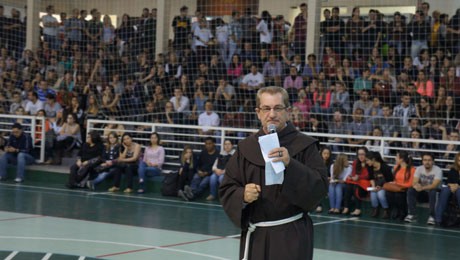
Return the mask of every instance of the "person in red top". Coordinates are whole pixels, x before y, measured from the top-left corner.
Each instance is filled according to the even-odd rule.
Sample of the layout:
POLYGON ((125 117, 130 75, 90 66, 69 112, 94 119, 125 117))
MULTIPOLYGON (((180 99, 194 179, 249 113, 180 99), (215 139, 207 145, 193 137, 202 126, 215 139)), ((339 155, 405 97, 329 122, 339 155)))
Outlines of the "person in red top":
POLYGON ((357 151, 357 159, 353 162, 352 167, 352 171, 351 175, 347 178, 344 199, 344 208, 341 214, 348 214, 351 203, 352 196, 354 197, 355 209, 350 215, 355 216, 359 216, 362 214, 361 209, 361 200, 368 195, 367 188, 371 186, 370 182, 371 176, 370 177, 371 172, 370 172, 366 163, 366 154, 368 151, 366 147, 359 147, 357 151))
POLYGON ((390 191, 386 190, 386 195, 389 206, 391 210, 391 219, 396 219, 403 220, 407 213, 407 190, 412 184, 415 172, 415 168, 412 164, 412 159, 407 151, 399 151, 396 156, 396 162, 395 167, 393 173, 394 177, 394 181, 390 182, 402 187, 403 188, 400 192, 390 191))

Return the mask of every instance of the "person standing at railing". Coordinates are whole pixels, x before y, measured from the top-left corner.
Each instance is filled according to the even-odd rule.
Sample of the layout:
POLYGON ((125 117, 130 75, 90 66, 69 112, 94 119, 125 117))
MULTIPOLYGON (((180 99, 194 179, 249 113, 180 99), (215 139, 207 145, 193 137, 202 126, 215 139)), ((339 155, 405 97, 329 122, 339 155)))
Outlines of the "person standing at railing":
POLYGON ((13 180, 17 183, 22 183, 25 177, 25 166, 35 163, 35 158, 31 154, 33 148, 32 139, 30 134, 24 132, 21 124, 15 123, 12 127, 11 134, 9 137, 8 141, 4 148, 5 152, 0 158, 0 181, 6 180, 7 176, 7 165, 10 164, 16 165, 17 168, 16 173, 16 178, 13 180))
POLYGON ((256 97, 256 112, 262 126, 257 133, 239 142, 237 150, 227 164, 224 179, 219 188, 219 195, 225 211, 235 225, 241 229, 240 259, 263 259, 267 260, 282 259, 313 259, 313 225, 308 213, 316 207, 320 201, 327 194, 328 178, 327 170, 319 154, 316 140, 301 133, 289 122, 290 105, 288 94, 285 89, 278 87, 266 87, 259 90, 256 97), (280 147, 271 149, 266 155, 276 163, 282 163, 286 169, 281 173, 285 179, 272 185, 266 185, 266 174, 276 174, 268 169, 269 162, 265 162, 258 140, 262 136, 267 137, 269 125, 274 125, 280 142, 280 147))

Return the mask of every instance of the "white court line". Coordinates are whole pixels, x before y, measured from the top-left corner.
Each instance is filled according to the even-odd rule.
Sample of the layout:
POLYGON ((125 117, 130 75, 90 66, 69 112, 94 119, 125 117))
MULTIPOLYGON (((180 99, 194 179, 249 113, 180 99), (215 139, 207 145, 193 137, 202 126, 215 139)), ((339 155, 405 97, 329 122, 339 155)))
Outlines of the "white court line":
MULTIPOLYGON (((63 238, 39 237, 33 237, 11 236, 0 236, 0 239, 6 239, 29 240, 41 240, 58 241, 77 242, 93 244, 93 243, 98 244, 106 244, 122 246, 128 246, 140 248, 149 248, 174 252, 188 254, 205 257, 213 259, 224 260, 231 260, 226 258, 202 253, 183 250, 151 245, 136 244, 128 243, 117 242, 98 240, 77 239, 63 238)), ((8 258, 6 260, 10 260, 13 258, 8 258)), ((16 251, 11 254, 15 253, 19 253, 16 251)))
POLYGON ((6 260, 10 260, 14 258, 19 252, 20 251, 14 251, 9 255, 7 255, 9 256, 4 259, 6 260))
POLYGON ((400 227, 404 227, 410 229, 414 228, 415 229, 419 229, 444 232, 456 233, 460 233, 460 231, 451 229, 442 228, 438 228, 431 226, 425 226, 427 227, 413 225, 409 224, 403 224, 391 223, 372 221, 359 219, 356 221, 360 222, 364 222, 367 223, 384 225, 400 227))
POLYGON ((333 223, 342 222, 353 220, 358 220, 358 218, 356 217, 351 217, 353 218, 340 219, 328 221, 315 223, 313 225, 315 226, 320 225, 333 223))
POLYGON ((52 255, 52 253, 48 253, 41 259, 44 260, 48 260, 52 255))
POLYGON ((85 256, 81 256, 77 259, 80 260, 85 260, 86 257, 85 256))
POLYGON ((0 186, 4 185, 5 186, 16 187, 14 188, 21 187, 34 189, 38 189, 54 191, 63 191, 69 193, 75 193, 83 195, 89 195, 93 196, 98 195, 104 195, 116 197, 127 198, 142 200, 153 201, 170 202, 178 204, 184 204, 189 205, 189 204, 202 206, 222 208, 221 204, 206 203, 198 202, 186 202, 182 200, 163 199, 157 198, 152 198, 140 196, 132 195, 126 195, 109 192, 90 192, 86 190, 75 190, 56 188, 42 187, 38 186, 26 185, 22 184, 19 186, 15 184, 0 183, 0 186))

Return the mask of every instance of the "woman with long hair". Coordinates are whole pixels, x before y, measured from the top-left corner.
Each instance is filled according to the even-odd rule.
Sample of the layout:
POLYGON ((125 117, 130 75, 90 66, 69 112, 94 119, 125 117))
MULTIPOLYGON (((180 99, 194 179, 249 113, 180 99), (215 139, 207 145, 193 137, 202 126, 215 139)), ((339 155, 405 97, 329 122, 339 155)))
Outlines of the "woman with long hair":
POLYGON ((103 162, 99 166, 94 168, 94 173, 95 177, 90 175, 90 180, 87 181, 86 186, 91 190, 95 190, 96 185, 101 182, 109 176, 115 175, 119 168, 115 167, 114 161, 118 159, 120 152, 120 148, 121 146, 119 142, 119 138, 116 132, 113 131, 108 134, 107 141, 104 147, 101 158, 103 162))
POLYGON ((111 192, 115 192, 120 190, 121 179, 121 175, 123 174, 127 175, 125 179, 127 183, 123 193, 133 193, 133 175, 137 172, 139 156, 140 156, 141 148, 140 144, 134 142, 130 134, 125 132, 122 137, 122 150, 118 159, 114 160, 114 162, 119 169, 114 177, 114 185, 107 191, 111 192))
POLYGON ((330 166, 330 172, 329 191, 328 195, 330 204, 330 210, 327 212, 330 214, 339 214, 341 208, 343 196, 343 192, 346 184, 345 183, 346 180, 351 173, 353 168, 349 164, 348 157, 346 154, 340 153, 337 157, 333 165, 330 166))
POLYGON ((82 146, 79 152, 77 161, 71 167, 67 185, 66 186, 71 189, 79 187, 83 187, 86 183, 85 181, 83 185, 79 184, 89 175, 89 170, 85 171, 85 174, 82 174, 81 169, 84 167, 92 167, 100 163, 99 159, 101 155, 103 149, 103 145, 101 137, 99 133, 95 131, 91 131, 86 138, 86 142, 82 146))
POLYGON ((57 134, 57 139, 55 146, 53 160, 53 164, 61 165, 62 157, 64 151, 69 151, 75 147, 81 140, 81 136, 80 127, 77 121, 77 117, 74 113, 67 114, 66 121, 65 121, 57 134))
POLYGON ((368 151, 366 147, 359 147, 356 154, 357 158, 352 165, 352 172, 346 180, 346 184, 344 202, 344 209, 342 214, 348 214, 350 210, 351 203, 352 197, 354 197, 355 209, 351 214, 353 216, 359 216, 362 214, 361 209, 361 200, 368 195, 367 189, 370 185, 370 178, 369 169, 366 163, 366 154, 368 151))
POLYGON ((146 147, 144 151, 143 159, 139 164, 138 172, 139 180, 139 186, 137 192, 141 194, 145 192, 145 175, 152 176, 157 176, 161 175, 162 168, 165 158, 165 152, 164 147, 160 145, 161 139, 157 132, 153 132, 150 136, 150 146, 146 147))
POLYGON ((448 205, 449 200, 451 196, 455 196, 458 204, 460 208, 460 187, 459 189, 460 181, 460 153, 457 153, 455 157, 454 162, 450 170, 447 175, 447 179, 446 186, 443 186, 441 189, 436 207, 435 214, 435 222, 438 227, 441 224, 447 224, 442 222, 442 217, 448 205))
POLYGON ((384 183, 393 181, 393 176, 390 167, 383 161, 382 157, 379 152, 369 151, 366 155, 366 162, 371 172, 371 183, 372 189, 370 194, 372 209, 371 217, 378 217, 379 213, 379 204, 384 210, 382 218, 387 220, 389 217, 389 208, 388 203, 386 197, 386 192, 383 188, 384 183))
POLYGON ((178 191, 178 197, 182 198, 183 200, 188 201, 193 198, 193 194, 190 191, 190 184, 194 176, 197 171, 196 159, 194 156, 192 148, 190 146, 186 145, 183 150, 181 154, 180 161, 181 165, 179 170, 178 191))
POLYGON ((396 161, 395 166, 393 171, 394 181, 388 183, 395 184, 402 189, 399 191, 392 191, 386 190, 386 195, 389 206, 391 210, 391 218, 396 219, 403 220, 407 213, 407 189, 412 186, 413 179, 415 171, 415 168, 412 163, 412 159, 408 152, 404 151, 399 151, 396 156, 396 161))
POLYGON ((422 96, 428 97, 430 98, 434 98, 435 90, 435 86, 433 82, 428 78, 427 78, 425 73, 423 70, 419 70, 417 79, 414 83, 418 93, 422 96))

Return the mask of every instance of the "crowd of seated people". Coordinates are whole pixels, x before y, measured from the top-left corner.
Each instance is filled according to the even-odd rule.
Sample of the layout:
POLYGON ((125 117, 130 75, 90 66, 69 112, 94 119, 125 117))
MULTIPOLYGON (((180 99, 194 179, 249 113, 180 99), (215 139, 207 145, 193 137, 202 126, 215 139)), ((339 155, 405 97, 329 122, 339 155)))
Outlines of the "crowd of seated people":
MULTIPOLYGON (((204 14, 197 10, 194 23, 184 5, 171 24, 175 38, 167 53, 155 55, 156 9, 143 8, 140 18, 132 18, 127 14, 123 15, 121 25, 115 26, 107 15, 102 18, 97 8, 89 11, 93 19, 86 21, 87 11, 74 9, 68 19, 66 13, 60 13, 60 23, 53 16, 54 6, 47 6, 43 22, 42 40, 37 50, 25 50, 16 30, 24 29, 24 21, 19 21, 17 10, 13 11, 7 29, 9 37, 0 39, 0 109, 6 114, 29 115, 45 115, 49 123, 46 162, 60 164, 62 152, 81 146, 86 136, 86 120, 96 118, 172 124, 187 124, 201 126, 200 135, 216 134, 208 127, 219 126, 255 127, 253 94, 260 88, 274 84, 287 88, 292 106, 292 121, 299 130, 308 132, 413 138, 411 142, 387 142, 384 147, 400 146, 409 149, 409 157, 423 157, 419 150, 426 148, 444 151, 434 155, 436 159, 454 160, 460 146, 423 144, 423 139, 459 141, 460 72, 460 9, 451 17, 436 10, 431 13, 429 3, 421 3, 414 14, 406 16, 398 12, 388 18, 374 8, 362 17, 359 7, 354 7, 352 17, 343 20, 337 7, 324 10, 325 19, 321 24, 320 50, 305 56, 307 4, 300 5, 300 12, 291 25, 278 15, 274 20, 268 11, 263 11, 260 16, 254 15, 252 10, 234 11, 228 24, 221 19, 207 21, 204 14)), ((133 192, 131 177, 139 170, 134 163, 140 156, 138 146, 120 125, 107 125, 103 135, 109 142, 105 147, 102 168, 85 185, 92 188, 109 173, 116 178, 111 192, 121 189, 121 175, 126 174, 128 182, 124 191, 133 192), (123 167, 113 167, 114 162, 122 162, 123 167)), ((184 198, 191 199, 201 191, 200 181, 212 174, 211 169, 214 159, 206 161, 208 170, 194 178, 194 190, 186 183, 193 180, 194 175, 183 180, 180 189, 184 198)), ((363 145, 373 152, 381 143, 370 141, 336 137, 334 143, 363 145)), ((353 187, 345 196, 347 203, 359 199, 359 185, 347 183, 346 187, 353 187)), ((189 156, 182 163, 187 173, 201 163, 189 156)), ((398 210, 388 210, 387 214, 396 218, 408 214, 402 205, 398 210)), ((354 164, 363 166, 349 175, 355 180, 361 173, 365 163, 362 159, 354 164)), ((407 184, 406 173, 399 170, 397 181, 407 184)), ((347 152, 342 146, 331 145, 333 153, 347 152)), ((456 163, 439 162, 442 168, 456 168, 456 163)), ((407 169, 408 159, 399 154, 400 164, 407 169)), ((394 193, 388 201, 391 209, 391 201, 407 195, 394 193)), ((382 167, 378 157, 372 157, 374 168, 382 167)), ((380 194, 373 205, 385 205, 380 194)), ((358 216, 362 213, 358 205, 352 213, 358 216)), ((16 119, 18 123, 28 126, 24 119, 16 119)), ((233 132, 235 136, 242 137, 243 133, 233 132)), ((336 205, 331 212, 340 210, 336 205)), ((393 151, 386 148, 385 155, 393 151)), ((457 190, 452 183, 451 191, 457 190)), ((335 178, 343 175, 336 172, 335 178)), ((321 142, 331 141, 323 138, 321 142)))
MULTIPOLYGON (((429 203, 428 217, 425 224, 448 227, 451 223, 447 216, 449 209, 455 215, 455 206, 448 208, 450 199, 452 199, 452 203, 460 205, 458 185, 459 185, 459 152, 455 157, 455 161, 447 176, 447 180, 443 180, 443 174, 441 169, 437 164, 432 153, 422 153, 422 165, 414 167, 412 155, 405 151, 399 151, 396 156, 394 168, 390 167, 379 152, 369 151, 364 147, 359 147, 357 151, 357 159, 350 165, 348 156, 342 152, 337 155, 330 166, 329 203, 329 214, 349 215, 357 217, 367 213, 361 209, 362 201, 369 199, 371 208, 369 215, 374 218, 380 218, 392 221, 403 221, 409 223, 420 222, 417 216, 422 215, 421 210, 416 207, 417 202, 429 203), (349 210, 353 207, 354 211, 349 210)), ((329 151, 325 146, 322 151, 329 151)))

